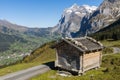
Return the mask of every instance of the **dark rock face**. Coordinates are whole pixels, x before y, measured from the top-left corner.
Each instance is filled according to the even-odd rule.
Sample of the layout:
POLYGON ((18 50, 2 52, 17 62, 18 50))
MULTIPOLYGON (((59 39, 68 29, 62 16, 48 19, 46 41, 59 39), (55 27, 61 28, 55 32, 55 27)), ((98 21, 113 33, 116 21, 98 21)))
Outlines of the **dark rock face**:
POLYGON ((107 0, 112 3, 113 3, 117 1, 120 1, 118 0, 107 0))
POLYGON ((80 28, 78 32, 74 33, 71 33, 72 37, 86 36, 85 35, 85 34, 89 34, 94 33, 107 26, 114 22, 120 18, 120 0, 104 0, 102 4, 98 7, 98 9, 91 14, 87 15, 84 16, 81 22, 80 28))

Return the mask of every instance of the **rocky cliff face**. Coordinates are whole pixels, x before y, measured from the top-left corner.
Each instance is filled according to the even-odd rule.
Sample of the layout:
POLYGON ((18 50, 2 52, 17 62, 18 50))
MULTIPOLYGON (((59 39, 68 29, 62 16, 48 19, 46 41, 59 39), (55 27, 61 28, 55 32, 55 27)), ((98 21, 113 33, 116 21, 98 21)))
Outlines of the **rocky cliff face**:
POLYGON ((72 33, 72 36, 75 37, 84 36, 86 34, 90 34, 96 32, 105 27, 109 25, 115 21, 119 18, 120 18, 120 0, 104 0, 102 4, 100 5, 96 11, 91 14, 87 15, 85 15, 81 22, 81 26, 79 27, 81 27, 77 33, 72 33))
POLYGON ((95 6, 89 6, 87 5, 79 6, 76 4, 75 4, 69 8, 65 9, 60 20, 59 21, 59 22, 55 28, 54 28, 53 32, 60 32, 58 33, 62 34, 62 36, 72 37, 71 36, 71 32, 75 32, 74 33, 78 31, 79 31, 82 19, 86 14, 89 14, 96 10, 98 8, 95 6))
POLYGON ((57 25, 57 27, 53 30, 60 33, 61 33, 63 37, 67 36, 68 37, 75 37, 86 36, 84 35, 94 33, 107 26, 114 22, 118 19, 120 18, 120 0, 104 0, 98 8, 94 6, 91 6, 91 7, 87 5, 79 6, 75 4, 71 7, 67 9, 65 9, 63 14, 62 17, 57 25))

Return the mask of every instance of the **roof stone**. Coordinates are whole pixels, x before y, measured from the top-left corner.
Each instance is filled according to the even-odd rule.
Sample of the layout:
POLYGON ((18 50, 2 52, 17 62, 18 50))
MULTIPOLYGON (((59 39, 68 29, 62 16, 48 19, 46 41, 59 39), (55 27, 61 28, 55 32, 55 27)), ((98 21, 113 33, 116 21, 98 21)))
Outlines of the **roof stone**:
MULTIPOLYGON (((73 46, 76 47, 80 50, 84 52, 85 51, 89 51, 98 50, 103 48, 103 45, 101 43, 90 37, 83 37, 79 38, 63 38, 61 39, 71 45, 75 45, 73 46)), ((59 42, 58 46, 60 44, 59 42)))

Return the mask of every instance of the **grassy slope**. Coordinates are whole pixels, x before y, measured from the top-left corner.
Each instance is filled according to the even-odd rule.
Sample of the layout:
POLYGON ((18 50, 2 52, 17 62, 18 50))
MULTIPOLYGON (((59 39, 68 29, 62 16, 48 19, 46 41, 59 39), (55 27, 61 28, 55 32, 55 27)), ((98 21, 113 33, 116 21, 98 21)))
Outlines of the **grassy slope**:
POLYGON ((111 47, 119 47, 120 45, 120 40, 115 41, 111 41, 103 40, 105 41, 100 41, 102 42, 104 46, 111 47))
MULTIPOLYGON (((36 50, 31 54, 34 54, 34 56, 37 51, 38 53, 37 57, 38 55, 38 57, 32 60, 27 62, 26 64, 24 60, 23 63, 18 64, 10 66, 3 68, 0 69, 0 76, 10 73, 21 70, 32 67, 37 65, 41 65, 40 64, 55 60, 55 51, 52 49, 50 47, 52 43, 47 43, 49 44, 44 45, 36 50)), ((30 58, 28 57, 24 59, 30 58)))
POLYGON ((23 62, 34 62, 32 63, 36 62, 41 63, 46 63, 46 62, 55 60, 55 50, 50 48, 51 46, 54 42, 51 42, 47 43, 43 45, 39 48, 38 48, 32 52, 30 56, 28 56, 25 58, 24 58, 23 62))
POLYGON ((119 80, 120 76, 119 73, 120 75, 120 62, 119 64, 120 58, 120 54, 117 54, 113 55, 111 57, 111 55, 104 57, 103 56, 103 60, 102 67, 101 68, 97 70, 93 70, 87 71, 85 75, 81 76, 77 76, 67 77, 62 77, 58 75, 57 76, 57 71, 53 70, 52 70, 49 72, 45 73, 41 75, 39 75, 35 77, 34 77, 31 79, 29 80, 119 80))
POLYGON ((113 48, 111 47, 120 47, 120 40, 115 41, 111 41, 103 40, 105 41, 101 41, 105 47, 103 50, 103 54, 109 54, 113 53, 113 48))
MULTIPOLYGON (((119 73, 120 75, 120 62, 119 64, 120 60, 120 54, 114 54, 116 55, 112 55, 104 56, 102 62, 101 68, 97 70, 93 70, 87 71, 85 75, 79 77, 79 76, 66 77, 62 77, 58 75, 57 76, 57 71, 53 70, 52 70, 49 72, 45 73, 41 75, 39 75, 30 79, 31 80, 118 80, 120 78, 119 73), (91 77, 92 76, 94 77, 91 77)), ((120 46, 120 40, 116 41, 102 41, 102 43, 106 46, 116 46, 114 45, 120 46)))
MULTIPOLYGON (((34 77, 31 79, 29 80, 91 80, 89 79, 96 80, 119 80, 120 76, 119 77, 120 69, 120 54, 114 54, 116 55, 111 55, 103 57, 102 67, 100 69, 96 70, 91 70, 87 72, 86 73, 84 76, 80 76, 79 78, 79 76, 65 77, 58 76, 56 73, 58 72, 54 70, 52 70, 50 71, 41 75, 39 75, 35 77, 34 77), (94 77, 91 77, 92 76, 94 77)), ((29 58, 27 63, 18 64, 11 66, 1 69, 0 70, 0 75, 4 75, 9 73, 17 71, 28 68, 34 66, 44 63, 49 62, 55 60, 55 52, 54 50, 50 48, 50 45, 54 43, 49 43, 45 45, 44 45, 40 48, 36 49, 32 54, 34 54, 35 57, 35 55, 39 57, 31 59, 31 57, 28 57, 25 59, 29 58), (28 61, 31 60, 30 62, 28 61)), ((111 46, 115 44, 119 44, 119 41, 115 41, 117 42, 110 42, 112 43, 111 46)), ((108 45, 109 46, 108 42, 107 41, 103 41, 104 45, 108 45)))

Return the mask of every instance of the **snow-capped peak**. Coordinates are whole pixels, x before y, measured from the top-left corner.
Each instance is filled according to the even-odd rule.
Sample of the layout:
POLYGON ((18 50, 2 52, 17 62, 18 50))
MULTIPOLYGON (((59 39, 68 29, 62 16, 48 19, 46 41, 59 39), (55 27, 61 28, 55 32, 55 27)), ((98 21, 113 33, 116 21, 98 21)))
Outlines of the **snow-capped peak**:
POLYGON ((79 16, 83 16, 89 13, 91 13, 97 9, 97 7, 95 6, 84 5, 80 6, 75 3, 75 5, 74 3, 71 7, 64 10, 64 14, 69 15, 73 13, 79 16))
POLYGON ((79 4, 78 6, 75 2, 70 8, 71 9, 75 9, 79 8, 79 4))
POLYGON ((83 5, 84 8, 90 13, 91 13, 97 9, 97 7, 95 6, 83 5))

